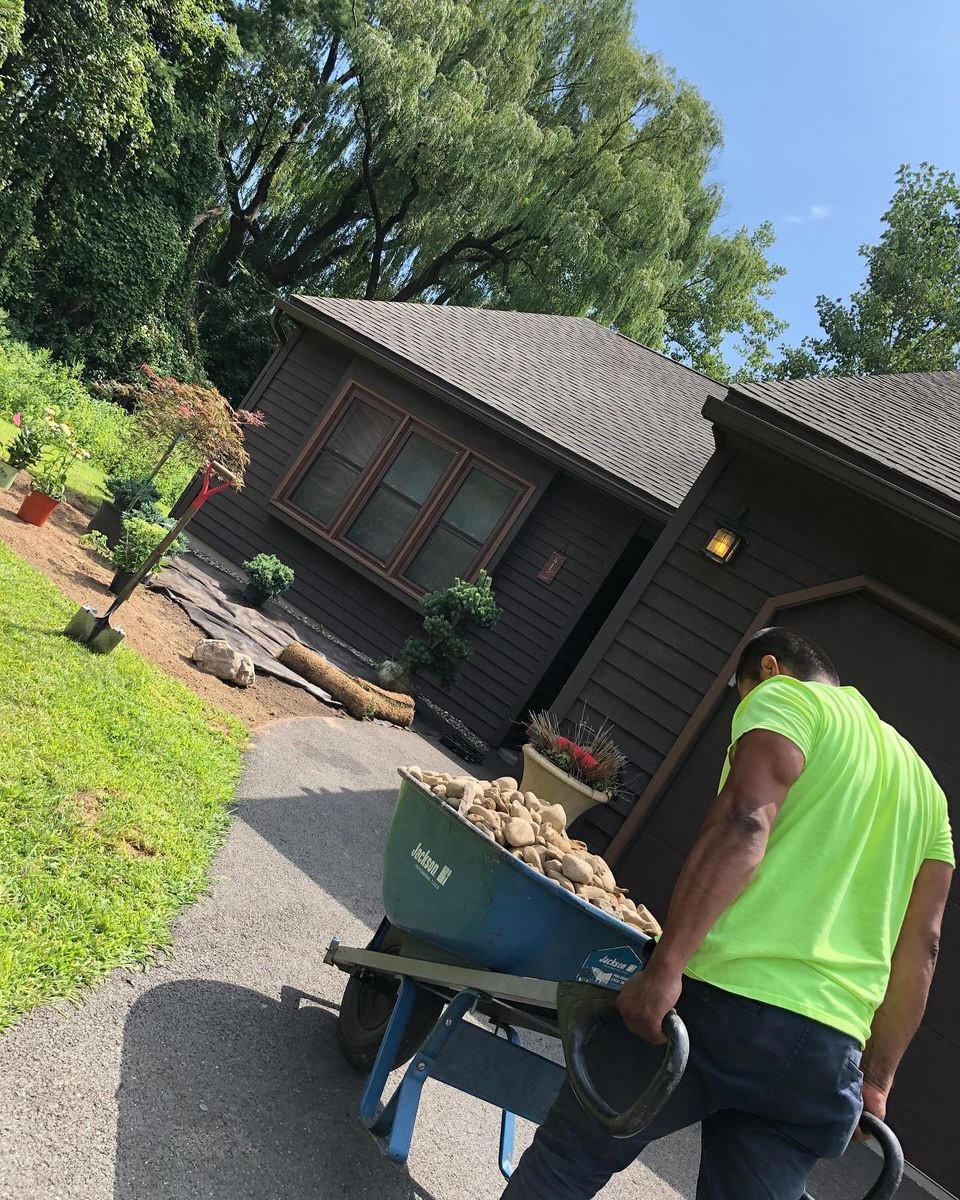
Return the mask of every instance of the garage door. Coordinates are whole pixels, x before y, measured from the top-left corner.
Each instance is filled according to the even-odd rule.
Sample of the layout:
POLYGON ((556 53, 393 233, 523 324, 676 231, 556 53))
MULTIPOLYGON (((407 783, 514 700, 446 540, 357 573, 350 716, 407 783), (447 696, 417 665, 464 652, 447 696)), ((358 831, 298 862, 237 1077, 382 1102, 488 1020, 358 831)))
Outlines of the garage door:
MULTIPOLYGON (((912 742, 930 766, 949 797, 954 834, 960 834, 960 731, 956 690, 960 687, 960 649, 862 595, 847 595, 778 614, 778 621, 817 640, 834 660, 844 682, 858 687, 882 716, 912 742)), ((960 885, 955 881, 945 921, 941 956, 925 1020, 901 1068, 890 1106, 890 1120, 903 1140, 908 1159, 950 1191, 960 1194, 960 1141, 955 1134, 955 1080, 960 1078, 960 885)), ((675 879, 717 785, 737 697, 732 689, 675 777, 637 839, 617 867, 618 878, 656 912, 665 913, 675 879)))

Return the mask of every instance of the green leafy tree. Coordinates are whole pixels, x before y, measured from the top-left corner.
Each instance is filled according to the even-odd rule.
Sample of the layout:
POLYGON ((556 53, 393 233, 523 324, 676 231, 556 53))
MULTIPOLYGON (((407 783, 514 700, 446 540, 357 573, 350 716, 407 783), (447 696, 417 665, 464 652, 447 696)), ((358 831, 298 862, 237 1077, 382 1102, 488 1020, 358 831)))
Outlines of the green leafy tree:
POLYGON ((626 0, 437 0, 370 0, 362 6, 325 0, 229 0, 222 13, 235 29, 243 51, 233 70, 219 146, 223 174, 220 195, 205 209, 206 267, 203 282, 203 339, 217 383, 236 396, 270 348, 264 313, 277 290, 584 314, 723 376, 720 342, 732 331, 744 334, 751 362, 762 363, 767 342, 781 329, 763 302, 779 272, 765 257, 773 236, 768 227, 726 235, 713 229, 723 196, 704 176, 721 139, 718 120, 698 92, 630 41, 634 10, 626 0))
POLYGON ((129 377, 142 360, 194 383, 209 375, 236 401, 271 348, 266 316, 275 295, 297 291, 585 314, 719 375, 727 373, 720 347, 730 333, 741 333, 750 367, 758 370, 778 326, 764 302, 780 270, 769 263, 770 229, 717 232, 721 193, 705 176, 720 141, 719 121, 699 93, 631 41, 631 0, 298 0, 38 0, 25 8, 10 0, 0 10, 0 297, 17 331, 100 377, 129 377))
POLYGON ((846 303, 820 295, 816 306, 823 337, 805 337, 799 347, 786 349, 773 374, 780 379, 822 374, 853 375, 960 370, 960 189, 954 174, 923 163, 916 170, 905 164, 897 171, 897 190, 884 217, 885 228, 877 245, 862 245, 860 253, 867 263, 867 280, 846 303))
POLYGON ((33 0, 17 43, 0 66, 0 292, 16 329, 68 359, 84 359, 91 373, 123 373, 147 358, 188 376, 197 370, 193 304, 195 271, 191 257, 197 217, 215 181, 220 85, 234 42, 201 0, 33 0))
POLYGON ((21 46, 21 36, 25 19, 25 13, 23 0, 0 0, 0 65, 9 53, 19 50, 21 46))

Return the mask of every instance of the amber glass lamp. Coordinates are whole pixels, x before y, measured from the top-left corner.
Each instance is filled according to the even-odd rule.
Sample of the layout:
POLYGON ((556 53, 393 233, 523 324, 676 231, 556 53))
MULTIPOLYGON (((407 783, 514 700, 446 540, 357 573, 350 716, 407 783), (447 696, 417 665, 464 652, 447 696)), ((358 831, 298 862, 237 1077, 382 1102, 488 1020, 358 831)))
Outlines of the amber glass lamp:
POLYGON ((724 526, 720 526, 709 539, 703 551, 706 557, 719 564, 726 565, 733 559, 743 542, 743 536, 734 529, 724 526))

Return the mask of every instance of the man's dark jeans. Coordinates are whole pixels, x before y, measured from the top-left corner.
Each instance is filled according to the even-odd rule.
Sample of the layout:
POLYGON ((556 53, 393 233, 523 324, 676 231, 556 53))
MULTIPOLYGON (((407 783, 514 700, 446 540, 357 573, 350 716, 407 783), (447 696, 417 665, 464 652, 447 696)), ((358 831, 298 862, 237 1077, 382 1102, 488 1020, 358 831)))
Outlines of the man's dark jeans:
MULTIPOLYGON (((504 1200, 584 1200, 595 1195, 616 1171, 626 1168, 649 1143, 685 1127, 702 1122, 702 1151, 697 1200, 799 1200, 816 1159, 842 1155, 854 1131, 862 1109, 859 1044, 851 1037, 811 1019, 687 979, 677 1008, 690 1033, 691 1057, 681 1084, 653 1123, 634 1139, 613 1139, 583 1111, 567 1083, 503 1193, 504 1200)), ((589 1049, 591 1073, 601 1093, 618 1111, 626 1108, 649 1079, 662 1050, 628 1034, 619 1022, 594 1038, 589 1049)))

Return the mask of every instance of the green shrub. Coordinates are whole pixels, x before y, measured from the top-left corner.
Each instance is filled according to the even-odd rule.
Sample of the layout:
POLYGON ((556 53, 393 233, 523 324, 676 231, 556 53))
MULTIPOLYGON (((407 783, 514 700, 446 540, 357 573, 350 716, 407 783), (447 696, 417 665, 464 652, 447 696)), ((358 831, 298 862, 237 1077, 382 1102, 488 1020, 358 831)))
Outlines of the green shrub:
POLYGON ((425 595, 421 603, 424 616, 422 637, 408 639, 396 659, 412 679, 423 674, 433 675, 443 686, 450 686, 456 681, 460 664, 472 654, 471 640, 463 631, 464 625, 473 624, 483 628, 493 627, 500 618, 501 612, 494 599, 491 577, 482 569, 475 583, 466 582, 458 578, 452 586, 425 595))
MULTIPOLYGON (((115 571, 135 572, 139 569, 169 531, 166 525, 149 521, 140 516, 128 515, 123 518, 123 534, 116 546, 111 550, 104 534, 96 531, 82 535, 79 540, 82 546, 93 549, 112 566, 115 571)), ((151 569, 150 575, 157 574, 170 559, 186 552, 189 544, 182 533, 171 544, 160 561, 151 569)))
POLYGON ((82 395, 77 396, 71 405, 60 405, 64 416, 83 445, 91 451, 91 459, 106 474, 133 474, 138 472, 140 455, 131 444, 130 431, 131 418, 128 413, 111 402, 98 399, 84 389, 82 395))
POLYGON ((248 576, 249 582, 264 595, 272 598, 280 595, 290 587, 294 580, 294 570, 281 562, 276 556, 261 553, 243 564, 248 576))
POLYGON ((147 503, 159 501, 160 493, 155 481, 149 478, 147 473, 133 476, 110 476, 104 480, 104 486, 109 493, 114 504, 122 510, 128 509, 132 502, 140 497, 139 510, 147 503))
MULTIPOLYGON (((41 424, 47 407, 56 409, 61 420, 69 424, 78 443, 90 451, 92 464, 108 476, 145 476, 151 472, 170 442, 166 436, 146 437, 125 408, 102 395, 91 394, 80 378, 80 365, 67 366, 56 361, 47 350, 38 350, 8 335, 0 313, 0 416, 10 420, 15 412, 21 412, 25 423, 41 424)), ((157 476, 158 498, 169 508, 189 484, 200 464, 187 447, 178 447, 157 476)))
POLYGON ((80 379, 78 366, 66 366, 55 361, 48 350, 35 350, 25 343, 10 337, 4 325, 0 322, 0 414, 8 419, 16 412, 22 412, 25 419, 36 421, 42 419, 45 408, 52 405, 72 418, 74 407, 89 399, 89 394, 80 379))

